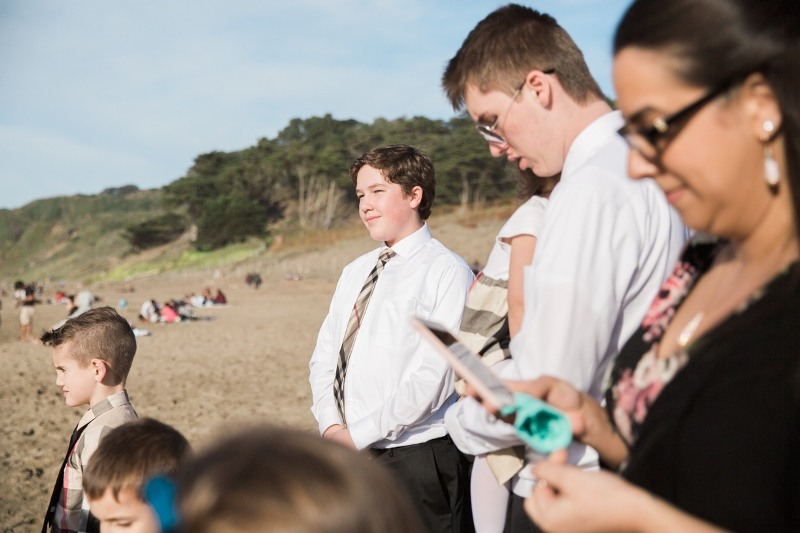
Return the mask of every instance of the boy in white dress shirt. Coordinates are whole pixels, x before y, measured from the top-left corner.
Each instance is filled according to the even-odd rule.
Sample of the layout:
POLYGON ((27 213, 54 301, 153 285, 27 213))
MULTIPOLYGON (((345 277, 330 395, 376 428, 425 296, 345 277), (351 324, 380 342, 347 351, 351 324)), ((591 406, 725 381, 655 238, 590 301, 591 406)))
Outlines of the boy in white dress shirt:
POLYGON ((313 396, 312 410, 324 438, 334 440, 356 450, 369 450, 379 462, 387 466, 407 490, 427 529, 432 532, 465 531, 470 527, 466 491, 469 464, 450 439, 444 425, 444 412, 455 401, 454 376, 446 361, 412 328, 409 318, 414 315, 441 323, 457 332, 466 296, 474 275, 464 260, 433 239, 425 221, 430 214, 435 190, 434 169, 430 159, 412 146, 394 145, 370 149, 352 164, 349 171, 359 199, 359 213, 372 238, 382 243, 380 247, 356 259, 344 268, 310 360, 310 380, 313 396))

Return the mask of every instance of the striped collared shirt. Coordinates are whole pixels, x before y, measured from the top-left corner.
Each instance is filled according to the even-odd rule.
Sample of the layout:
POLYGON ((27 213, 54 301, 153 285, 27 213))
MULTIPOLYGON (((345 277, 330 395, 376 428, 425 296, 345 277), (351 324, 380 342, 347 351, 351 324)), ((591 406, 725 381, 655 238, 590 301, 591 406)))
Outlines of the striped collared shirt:
POLYGON ((127 391, 123 390, 104 399, 93 406, 86 412, 78 424, 76 430, 85 427, 80 437, 70 451, 64 470, 64 483, 55 510, 52 526, 52 532, 86 532, 89 515, 89 507, 82 490, 82 479, 83 471, 92 455, 97 448, 101 438, 114 428, 138 417, 129 400, 127 391))

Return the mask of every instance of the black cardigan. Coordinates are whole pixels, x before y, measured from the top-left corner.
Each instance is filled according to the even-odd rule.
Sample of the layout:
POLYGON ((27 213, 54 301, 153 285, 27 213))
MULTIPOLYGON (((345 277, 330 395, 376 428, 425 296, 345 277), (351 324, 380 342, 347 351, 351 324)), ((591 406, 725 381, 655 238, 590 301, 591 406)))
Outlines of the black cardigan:
MULTIPOLYGON (((800 531, 800 284, 797 280, 800 271, 796 262, 789 270, 771 282, 765 295, 740 314, 736 314, 701 337, 689 348, 690 360, 682 370, 669 382, 650 408, 622 473, 625 478, 691 514, 725 528, 737 531, 800 531)), ((640 330, 626 344, 615 365, 632 366, 648 350, 640 330)), ((609 412, 614 408, 610 393, 607 397, 609 412)))

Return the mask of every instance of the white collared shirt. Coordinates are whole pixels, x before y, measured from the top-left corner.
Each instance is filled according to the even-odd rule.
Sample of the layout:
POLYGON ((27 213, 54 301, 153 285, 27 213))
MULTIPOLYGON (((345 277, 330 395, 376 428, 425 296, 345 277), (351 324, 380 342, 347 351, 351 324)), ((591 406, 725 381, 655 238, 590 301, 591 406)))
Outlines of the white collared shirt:
MULTIPOLYGON (((560 181, 552 193, 532 266, 526 268, 524 277, 525 307, 521 330, 511 343, 512 361, 498 372, 506 379, 534 379, 542 375, 552 375, 567 381, 601 401, 605 369, 639 325, 661 284, 671 271, 683 246, 687 233, 678 215, 668 204, 662 192, 651 179, 631 180, 626 173, 627 147, 616 131, 622 124, 620 113, 614 112, 599 118, 575 138, 566 157, 560 181)), ((450 409, 446 417, 448 430, 459 448, 466 453, 479 454, 520 443, 510 425, 497 421, 474 400, 468 398, 450 409)), ((598 466, 596 451, 574 443, 570 448, 570 462, 589 468, 598 466)), ((514 491, 525 497, 533 486, 532 475, 524 468, 514 491)), ((531 452, 528 459, 533 462, 538 458, 531 452)))
MULTIPOLYGON (((380 274, 356 338, 348 364, 344 390, 345 412, 351 436, 359 450, 369 447, 384 448, 421 443, 447 434, 443 419, 445 410, 454 400, 454 376, 447 362, 412 326, 409 320, 412 314, 438 322, 454 331, 458 331, 467 292, 473 278, 472 271, 463 259, 432 238, 427 224, 392 247, 397 255, 390 259, 380 274)), ((313 400, 312 411, 322 433, 333 424, 341 424, 333 395, 333 385, 340 348, 352 308, 365 280, 377 261, 382 247, 361 256, 344 268, 330 305, 329 312, 322 325, 309 365, 313 400)))

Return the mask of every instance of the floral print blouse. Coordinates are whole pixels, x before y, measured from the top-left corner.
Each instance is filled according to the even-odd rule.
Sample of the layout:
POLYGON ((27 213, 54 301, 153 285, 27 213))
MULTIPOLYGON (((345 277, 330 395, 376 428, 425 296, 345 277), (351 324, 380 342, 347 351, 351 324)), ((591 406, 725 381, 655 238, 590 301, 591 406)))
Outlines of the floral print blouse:
POLYGON ((685 348, 681 348, 666 358, 658 358, 658 347, 664 332, 678 309, 696 282, 710 268, 719 250, 725 245, 723 241, 709 241, 707 236, 694 238, 687 246, 672 273, 662 286, 644 318, 639 330, 628 341, 611 369, 606 395, 606 407, 612 420, 620 434, 630 447, 634 442, 651 406, 664 388, 688 362, 689 354, 685 348))

